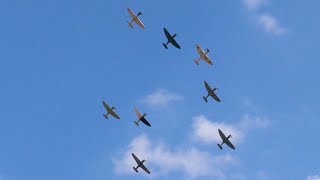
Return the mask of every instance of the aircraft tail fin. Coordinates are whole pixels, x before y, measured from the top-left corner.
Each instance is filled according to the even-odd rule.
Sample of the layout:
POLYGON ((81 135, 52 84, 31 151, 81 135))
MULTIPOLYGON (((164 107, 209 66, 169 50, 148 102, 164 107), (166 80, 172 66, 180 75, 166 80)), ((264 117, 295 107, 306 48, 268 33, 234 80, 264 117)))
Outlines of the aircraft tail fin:
POLYGON ((133 168, 135 171, 135 172, 139 173, 138 172, 137 168, 133 167, 133 168))
POLYGON ((129 27, 131 27, 133 29, 132 23, 128 21, 127 22, 129 27))
POLYGON ((139 127, 138 121, 134 121, 135 125, 139 127))
POLYGON ((107 119, 108 119, 108 116, 105 114, 102 115, 107 119))
POLYGON ((222 150, 222 146, 219 144, 217 144, 220 149, 222 150))
POLYGON ((204 102, 208 102, 207 98, 204 96, 203 95, 203 99, 206 101, 204 102))
POLYGON ((194 62, 198 65, 199 65, 199 61, 195 59, 194 58, 194 62))
POLYGON ((167 45, 163 43, 163 46, 166 48, 164 49, 168 49, 167 45))

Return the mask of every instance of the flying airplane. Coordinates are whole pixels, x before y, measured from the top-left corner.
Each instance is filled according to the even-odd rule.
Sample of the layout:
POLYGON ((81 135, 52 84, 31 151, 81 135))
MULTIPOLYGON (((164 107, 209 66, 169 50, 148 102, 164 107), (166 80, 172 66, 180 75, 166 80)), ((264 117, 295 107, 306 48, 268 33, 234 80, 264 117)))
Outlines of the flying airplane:
POLYGON ((229 140, 230 137, 233 137, 230 135, 227 137, 225 136, 223 132, 219 129, 218 130, 219 134, 222 140, 222 143, 221 144, 217 144, 222 151, 222 146, 223 144, 227 144, 230 148, 235 150, 235 147, 233 145, 229 140))
POLYGON ((143 14, 140 12, 136 15, 129 7, 127 10, 131 17, 131 21, 129 22, 128 20, 127 22, 130 27, 133 28, 132 23, 134 22, 140 26, 140 27, 144 29, 145 27, 144 25, 138 17, 143 14))
POLYGON ((176 48, 180 49, 180 48, 179 44, 173 39, 175 38, 177 34, 174 34, 172 37, 171 34, 165 29, 167 28, 164 28, 164 32, 166 37, 168 40, 166 44, 164 42, 163 45, 166 49, 168 49, 167 45, 170 43, 176 47, 176 48))
POLYGON ((208 84, 206 81, 204 81, 205 87, 208 93, 209 94, 205 97, 204 95, 203 98, 207 103, 208 101, 207 97, 208 98, 210 96, 218 102, 221 102, 217 95, 216 95, 214 91, 218 89, 219 88, 216 88, 212 89, 208 84))
POLYGON ((209 53, 209 49, 205 49, 207 50, 204 52, 201 47, 197 44, 196 45, 196 49, 198 53, 200 56, 197 60, 195 58, 194 60, 197 65, 199 65, 199 61, 202 59, 207 63, 211 65, 213 65, 212 61, 210 59, 207 55, 209 53))
POLYGON ((107 120, 108 118, 108 116, 109 114, 118 119, 120 119, 120 117, 112 110, 117 109, 115 107, 111 107, 111 108, 107 105, 105 101, 102 101, 103 105, 107 112, 107 114, 103 114, 103 115, 107 120))
POLYGON ((142 116, 141 114, 135 107, 134 110, 139 119, 136 121, 133 122, 138 126, 139 126, 139 121, 143 122, 144 124, 150 127, 151 127, 150 123, 145 119, 146 114, 145 112, 142 116))
POLYGON ((138 174, 138 170, 137 170, 139 167, 145 171, 149 174, 150 174, 150 171, 142 164, 146 161, 144 160, 140 161, 134 154, 133 152, 132 155, 137 164, 137 167, 133 167, 133 168, 138 174))

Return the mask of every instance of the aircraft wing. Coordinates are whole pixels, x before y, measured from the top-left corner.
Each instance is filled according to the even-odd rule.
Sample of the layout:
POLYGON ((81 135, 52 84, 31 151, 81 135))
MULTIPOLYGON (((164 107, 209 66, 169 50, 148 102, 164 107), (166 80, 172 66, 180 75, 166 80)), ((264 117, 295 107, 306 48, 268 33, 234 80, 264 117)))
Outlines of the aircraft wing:
POLYGON ((105 101, 102 101, 104 107, 109 113, 111 109, 108 105, 107 105, 105 101))
POLYGON ((146 27, 144 25, 138 17, 134 19, 134 22, 138 24, 140 27, 144 29, 146 27))
POLYGON ((144 117, 139 120, 141 121, 146 125, 150 127, 151 127, 151 125, 144 117))
POLYGON ((225 144, 227 144, 231 149, 235 149, 235 148, 231 142, 227 139, 225 142, 225 144))
POLYGON ((167 37, 168 41, 170 39, 172 39, 172 37, 168 31, 167 32, 166 28, 164 28, 164 32, 166 37, 167 37))
POLYGON ((206 81, 204 81, 205 87, 208 93, 212 91, 211 87, 210 87, 206 81))
POLYGON ((224 134, 219 128, 218 130, 219 134, 222 140, 225 141, 227 138, 224 134))
POLYGON ((110 111, 109 114, 110 114, 114 117, 118 119, 120 119, 120 118, 114 111, 110 111))
POLYGON ((203 59, 203 60, 207 62, 208 64, 213 65, 212 61, 210 59, 206 54, 203 59))
POLYGON ((150 173, 150 172, 142 163, 140 166, 141 170, 142 169, 148 173, 149 175, 150 173))
POLYGON ((175 38, 172 38, 168 41, 172 42, 170 43, 176 47, 176 48, 181 49, 180 45, 173 39, 175 38))
POLYGON ((221 101, 217 95, 216 95, 214 91, 211 91, 209 94, 212 98, 219 102, 221 102, 221 101))
POLYGON ((134 12, 129 8, 127 9, 129 14, 130 14, 130 15, 133 20, 136 16, 134 12))
POLYGON ((132 153, 132 155, 137 164, 139 165, 141 162, 135 155, 135 154, 132 153))
POLYGON ((199 55, 201 56, 205 53, 204 52, 201 47, 197 44, 196 43, 196 48, 199 55))
POLYGON ((139 119, 141 119, 142 116, 140 112, 135 108, 134 109, 134 110, 139 119))

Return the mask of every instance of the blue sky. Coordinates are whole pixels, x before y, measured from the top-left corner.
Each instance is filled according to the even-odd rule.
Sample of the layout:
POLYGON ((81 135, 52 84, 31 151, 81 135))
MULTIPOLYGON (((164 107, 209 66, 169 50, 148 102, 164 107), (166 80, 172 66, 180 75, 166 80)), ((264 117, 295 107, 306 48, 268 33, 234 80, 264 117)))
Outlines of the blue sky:
POLYGON ((318 154, 320 150, 319 139, 319 71, 320 23, 318 19, 320 2, 312 1, 239 0, 230 2, 214 1, 123 1, 81 0, 77 1, 1 0, 0 5, 0 80, 1 84, 0 93, 0 180, 38 180, 139 179, 242 179, 277 180, 283 179, 320 180, 320 166, 318 154), (222 128, 233 135, 236 152, 226 148, 221 152, 218 148, 217 128, 222 128), (134 30, 128 27, 126 21, 130 19, 126 11, 127 7, 143 12, 141 19, 147 27, 143 30, 134 25, 134 30), (199 67, 192 61, 199 56, 194 47, 196 43, 211 50, 209 56, 215 64, 211 66, 201 61, 199 67), (203 101, 202 96, 206 94, 203 84, 204 80, 220 89, 217 93, 221 99, 221 103, 203 101), (129 155, 133 151, 142 159, 147 159, 146 164, 153 175, 148 176, 143 172, 135 173, 131 167, 137 165, 129 155), (166 41, 163 31, 164 26, 172 33, 178 33, 176 39, 183 49, 179 50, 170 46, 166 51, 161 44, 166 41), (152 127, 136 127, 133 122, 136 118, 133 110, 134 106, 147 113, 152 127), (102 99, 117 107, 121 120, 103 118, 102 99))

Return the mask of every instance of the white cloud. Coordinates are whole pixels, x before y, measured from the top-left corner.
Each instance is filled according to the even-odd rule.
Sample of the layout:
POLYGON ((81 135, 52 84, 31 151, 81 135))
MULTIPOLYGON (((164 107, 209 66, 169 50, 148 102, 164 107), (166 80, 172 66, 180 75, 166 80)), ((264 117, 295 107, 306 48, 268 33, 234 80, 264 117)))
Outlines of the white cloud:
POLYGON ((286 31, 286 29, 279 24, 276 18, 271 15, 265 14, 263 14, 258 16, 258 24, 262 26, 262 27, 265 31, 274 35, 281 35, 285 33, 286 31))
POLYGON ((256 17, 256 20, 258 24, 259 25, 263 28, 265 32, 270 33, 277 36, 285 34, 287 32, 286 28, 282 27, 279 23, 277 19, 273 16, 269 14, 263 13, 262 13, 260 9, 270 3, 270 1, 268 0, 242 0, 243 3, 249 11, 253 13, 253 17, 256 17))
POLYGON ((270 121, 265 118, 252 116, 247 114, 243 116, 239 122, 232 124, 228 124, 219 122, 211 121, 204 116, 203 115, 199 116, 193 118, 193 123, 192 125, 193 129, 192 134, 192 138, 193 140, 207 144, 211 144, 220 143, 221 139, 218 132, 218 129, 220 129, 227 135, 232 135, 232 142, 234 143, 238 143, 243 141, 246 135, 250 129, 259 128, 265 128, 269 126, 270 125, 270 121))
POLYGON ((192 137, 194 140, 208 144, 220 143, 221 139, 218 133, 218 129, 221 129, 224 133, 228 135, 231 134, 233 138, 232 141, 234 142, 238 142, 242 140, 244 135, 236 126, 218 122, 214 122, 207 119, 205 116, 201 115, 193 118, 193 126, 192 124, 193 129, 193 133, 192 137))
POLYGON ((314 175, 316 176, 309 176, 305 179, 308 180, 320 180, 320 176, 318 175, 314 175))
MULTIPOLYGON (((176 147, 173 149, 167 145, 158 142, 150 141, 146 135, 141 135, 132 140, 132 141, 123 154, 119 155, 120 159, 113 159, 115 167, 115 172, 118 174, 136 174, 132 168, 136 163, 130 154, 133 153, 141 160, 144 159, 148 160, 144 163, 149 169, 152 173, 147 177, 157 177, 161 176, 166 175, 173 172, 181 172, 187 176, 187 178, 191 179, 199 177, 214 177, 220 179, 225 179, 224 170, 231 165, 235 164, 236 160, 230 155, 217 155, 213 156, 212 154, 198 149, 192 146, 190 147, 176 147)), ((148 175, 147 174, 140 170, 140 174, 148 175)))
POLYGON ((151 94, 146 96, 146 97, 142 99, 142 102, 147 104, 148 106, 153 107, 164 107, 176 101, 180 101, 184 99, 184 97, 180 95, 175 93, 171 93, 166 90, 162 89, 158 89, 160 90, 157 90, 151 94))
POLYGON ((253 10, 258 10, 263 6, 268 4, 268 0, 243 0, 244 3, 248 10, 252 11, 253 10))

